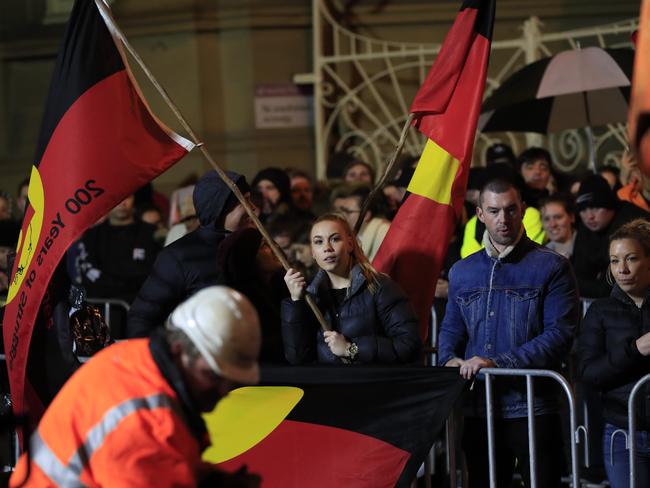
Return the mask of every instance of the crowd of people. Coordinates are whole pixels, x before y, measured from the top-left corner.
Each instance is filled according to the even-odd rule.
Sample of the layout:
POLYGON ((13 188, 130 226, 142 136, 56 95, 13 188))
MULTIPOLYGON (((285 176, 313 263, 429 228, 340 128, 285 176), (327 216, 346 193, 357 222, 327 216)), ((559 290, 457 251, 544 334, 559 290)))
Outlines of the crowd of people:
MULTIPOLYGON (((247 296, 259 316, 261 332, 260 360, 267 363, 386 364, 422 364, 422 343, 414 311, 401 288, 371 264, 401 204, 409 195, 407 189, 417 161, 409 158, 361 218, 361 209, 376 179, 373 166, 351 158, 332 182, 315 184, 307 173, 294 169, 264 168, 250 181, 236 172, 227 172, 292 265, 286 272, 236 197, 214 171, 183 181, 168 199, 149 186, 128 197, 70 247, 65 261, 71 282, 84 287, 91 299, 118 299, 128 305, 128 314, 111 316, 111 331, 115 339, 158 337, 172 311, 199 291, 219 284, 247 296), (310 294, 332 330, 323 331, 305 302, 310 294)), ((496 144, 488 149, 485 162, 470 170, 466 198, 440 277, 421 277, 437 280, 435 311, 441 324, 438 342, 440 366, 458 367, 461 375, 472 380, 482 368, 540 368, 561 371, 601 393, 603 399, 605 466, 612 487, 626 486, 627 454, 620 442, 610 443, 615 430, 627 428, 626 400, 633 383, 650 371, 650 303, 646 299, 650 286, 650 185, 627 154, 618 167, 603 166, 598 174, 570 175, 555 172, 550 152, 536 146, 516 156, 506 144, 496 144), (591 305, 581 324, 582 308, 591 305)), ((508 486, 516 465, 529 484, 525 386, 516 381, 504 381, 496 393, 498 486, 508 486)), ((536 390, 535 410, 540 456, 537 487, 558 487, 563 468, 560 411, 553 389, 542 387, 536 390)), ((466 403, 463 448, 472 468, 470 487, 488 486, 484 403, 480 383, 466 403)), ((6 258, 18 240, 19 218, 24 210, 27 182, 22 182, 15 202, 7 195, 0 196, 0 288, 6 293, 10 264, 6 258)), ((641 408, 639 446, 649 452, 650 411, 641 408)), ((643 468, 639 475, 650 485, 650 469, 643 468)))

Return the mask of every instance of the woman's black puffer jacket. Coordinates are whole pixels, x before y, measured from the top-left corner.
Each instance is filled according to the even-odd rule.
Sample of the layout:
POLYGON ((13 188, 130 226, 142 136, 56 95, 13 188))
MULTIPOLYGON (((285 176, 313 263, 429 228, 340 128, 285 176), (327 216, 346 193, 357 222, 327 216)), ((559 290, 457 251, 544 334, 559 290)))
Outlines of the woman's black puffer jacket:
MULTIPOLYGON (((328 323, 336 330, 358 346, 358 353, 354 362, 363 363, 410 363, 418 360, 421 347, 416 316, 407 298, 399 286, 384 274, 379 276, 377 289, 373 295, 368 288, 368 284, 359 266, 355 266, 352 271, 351 284, 337 316, 331 305, 329 294, 330 283, 326 273, 321 269, 307 289, 307 293, 312 295, 328 323)), ((294 302, 289 298, 282 301, 282 333, 286 358, 292 365, 315 361, 322 363, 341 364, 341 359, 333 354, 325 343, 322 331, 311 310, 304 299, 294 302)))
MULTIPOLYGON (((591 305, 583 322, 577 344, 578 366, 578 374, 580 379, 600 391, 603 399, 603 417, 609 423, 621 428, 628 428, 627 408, 629 395, 635 383, 642 377, 650 372, 650 357, 642 356, 636 346, 636 339, 650 331, 650 300, 647 295, 640 310, 627 294, 615 285, 609 297, 597 300, 591 305)), ((650 387, 645 387, 637 396, 638 428, 650 431, 650 387)))

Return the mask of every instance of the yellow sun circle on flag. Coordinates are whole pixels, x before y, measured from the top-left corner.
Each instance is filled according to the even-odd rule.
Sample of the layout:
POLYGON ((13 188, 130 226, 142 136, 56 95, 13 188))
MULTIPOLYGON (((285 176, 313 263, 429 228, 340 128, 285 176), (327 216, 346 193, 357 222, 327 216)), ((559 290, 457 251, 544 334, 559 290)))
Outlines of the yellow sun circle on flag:
POLYGON ((215 410, 203 416, 206 423, 212 444, 203 454, 203 461, 215 463, 221 463, 229 460, 245 452, 260 442, 267 436, 280 424, 299 402, 304 394, 302 389, 294 387, 242 387, 231 392, 217 404, 215 410))

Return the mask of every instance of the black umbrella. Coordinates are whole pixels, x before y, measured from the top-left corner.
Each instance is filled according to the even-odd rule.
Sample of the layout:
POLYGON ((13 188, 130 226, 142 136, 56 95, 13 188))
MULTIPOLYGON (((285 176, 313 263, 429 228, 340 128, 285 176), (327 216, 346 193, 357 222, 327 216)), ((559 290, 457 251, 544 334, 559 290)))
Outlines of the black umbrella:
POLYGON ((481 116, 479 120, 479 129, 484 132, 495 131, 511 131, 549 133, 575 128, 605 125, 609 123, 626 121, 634 57, 634 51, 630 49, 604 49, 596 47, 565 51, 554 56, 542 59, 526 66, 512 75, 483 103, 481 116))
POLYGON ((634 51, 630 49, 605 49, 597 47, 564 51, 526 66, 511 76, 484 102, 479 120, 479 131, 514 131, 547 133, 582 127, 586 128, 589 145, 589 163, 596 173, 593 136, 591 127, 626 121, 634 60, 634 51))

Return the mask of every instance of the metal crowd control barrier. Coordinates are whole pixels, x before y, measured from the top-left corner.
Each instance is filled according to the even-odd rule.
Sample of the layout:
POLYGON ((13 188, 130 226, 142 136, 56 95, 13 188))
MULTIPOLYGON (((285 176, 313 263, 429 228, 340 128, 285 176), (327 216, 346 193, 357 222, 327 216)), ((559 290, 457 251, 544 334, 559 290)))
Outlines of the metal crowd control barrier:
MULTIPOLYGON (((585 396, 588 394, 584 391, 581 391, 581 395, 577 395, 579 401, 581 399, 582 421, 583 425, 578 426, 578 431, 582 431, 586 440, 583 444, 583 450, 584 468, 591 468, 591 458, 589 433, 590 431, 590 416, 587 402, 585 396)), ((584 318, 589 308, 596 299, 580 297, 581 315, 584 318)))
POLYGON ((576 424, 575 403, 574 394, 567 380, 557 372, 548 370, 485 368, 479 371, 485 378, 486 404, 488 439, 488 452, 490 488, 497 488, 496 481, 494 422, 492 380, 493 376, 525 377, 527 389, 528 423, 530 482, 530 488, 537 488, 535 430, 533 398, 534 400, 534 392, 533 377, 544 377, 553 379, 562 386, 567 398, 569 406, 571 437, 571 452, 572 484, 574 488, 579 487, 579 481, 577 447, 579 440, 579 431, 576 424))
MULTIPOLYGON (((429 332, 429 345, 423 346, 424 360, 425 366, 437 366, 438 325, 437 314, 434 305, 431 308, 431 328, 429 332)), ((435 471, 435 444, 426 456, 423 466, 417 476, 423 476, 425 488, 432 488, 431 478, 435 471)), ((447 456, 447 467, 449 470, 449 442, 446 438, 447 456)), ((417 486, 417 480, 413 480, 412 487, 417 486)), ((449 419, 447 422, 447 430, 446 434, 448 434, 449 424, 449 419)))
POLYGON ((650 379, 650 373, 637 381, 630 394, 628 401, 628 423, 627 446, 629 450, 629 461, 630 483, 630 488, 636 488, 636 465, 635 461, 636 449, 636 439, 635 435, 637 423, 636 418, 636 396, 641 389, 650 379))

